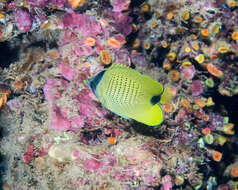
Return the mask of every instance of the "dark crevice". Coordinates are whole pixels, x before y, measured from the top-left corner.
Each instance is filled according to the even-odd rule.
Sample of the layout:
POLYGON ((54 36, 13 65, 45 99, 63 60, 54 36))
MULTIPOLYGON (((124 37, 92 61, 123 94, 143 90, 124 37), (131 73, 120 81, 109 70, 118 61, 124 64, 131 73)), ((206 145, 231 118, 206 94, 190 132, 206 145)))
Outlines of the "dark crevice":
POLYGON ((9 44, 9 42, 0 42, 0 61, 1 59, 0 67, 3 69, 9 67, 9 65, 18 59, 18 57, 19 47, 17 47, 11 48, 9 44))

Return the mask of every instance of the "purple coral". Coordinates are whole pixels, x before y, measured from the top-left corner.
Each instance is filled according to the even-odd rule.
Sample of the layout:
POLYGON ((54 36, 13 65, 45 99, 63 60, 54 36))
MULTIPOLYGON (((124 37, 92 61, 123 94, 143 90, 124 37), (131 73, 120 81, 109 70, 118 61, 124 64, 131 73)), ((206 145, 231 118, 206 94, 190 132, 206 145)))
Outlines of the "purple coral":
POLYGON ((130 0, 114 0, 112 4, 113 6, 113 11, 117 12, 121 12, 122 11, 127 10, 130 4, 130 0))
POLYGON ((192 64, 191 66, 184 68, 186 67, 180 66, 181 73, 183 78, 187 80, 191 80, 194 76, 195 72, 195 68, 192 64))
POLYGON ((201 94, 203 92, 203 88, 202 84, 200 80, 196 80, 192 81, 192 87, 191 85, 192 94, 193 96, 197 96, 201 94))
POLYGON ((17 26, 20 30, 22 32, 27 32, 31 29, 32 25, 32 19, 30 14, 28 10, 24 8, 19 8, 16 10, 15 17, 15 22, 17 26))

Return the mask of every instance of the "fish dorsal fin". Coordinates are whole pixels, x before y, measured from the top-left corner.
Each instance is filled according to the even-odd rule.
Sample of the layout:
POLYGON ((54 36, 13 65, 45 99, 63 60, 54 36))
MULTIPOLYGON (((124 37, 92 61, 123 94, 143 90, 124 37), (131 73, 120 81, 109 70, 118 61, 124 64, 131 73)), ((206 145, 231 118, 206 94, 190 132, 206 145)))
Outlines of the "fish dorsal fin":
POLYGON ((125 68, 129 69, 131 68, 127 66, 122 64, 112 64, 107 70, 115 69, 119 68, 120 69, 124 69, 125 68))

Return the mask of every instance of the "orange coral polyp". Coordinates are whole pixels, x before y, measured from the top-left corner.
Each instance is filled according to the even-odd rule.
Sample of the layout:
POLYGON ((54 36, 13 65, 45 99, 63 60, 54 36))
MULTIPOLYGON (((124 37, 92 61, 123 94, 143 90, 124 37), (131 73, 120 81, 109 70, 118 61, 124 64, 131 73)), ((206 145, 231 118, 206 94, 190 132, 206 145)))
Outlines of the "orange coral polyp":
POLYGON ((212 155, 212 159, 217 162, 220 162, 222 158, 222 153, 218 151, 214 151, 212 155))
POLYGON ((170 11, 167 15, 167 17, 170 21, 174 16, 175 15, 171 12, 170 11))
POLYGON ((235 30, 232 34, 232 39, 234 40, 238 40, 238 29, 236 32, 235 30))
POLYGON ((211 63, 208 63, 206 67, 209 73, 213 75, 214 76, 218 77, 219 78, 223 76, 223 72, 217 67, 211 63))
POLYGON ((147 42, 144 44, 144 48, 147 50, 150 49, 151 45, 149 42, 147 42))
POLYGON ((170 70, 172 67, 170 63, 168 62, 164 62, 163 64, 163 68, 166 70, 170 70))
POLYGON ((110 64, 112 59, 111 58, 110 52, 107 50, 101 50, 100 53, 100 59, 103 64, 108 65, 110 64))
POLYGON ((179 71, 175 70, 171 70, 168 74, 169 79, 173 80, 171 81, 175 81, 175 82, 179 80, 180 76, 180 75, 179 71))
POLYGON ((163 48, 167 48, 168 46, 169 45, 165 42, 162 42, 162 46, 163 48))
POLYGON ((74 8, 75 8, 79 7, 83 2, 84 4, 84 0, 68 0, 69 4, 74 8))
POLYGON ((195 100, 195 104, 199 106, 201 108, 205 107, 206 106, 206 102, 203 98, 199 98, 195 100))
POLYGON ((238 177, 238 168, 232 168, 230 172, 230 176, 236 178, 234 177, 238 177))
POLYGON ((109 143, 113 145, 113 143, 114 145, 116 141, 116 137, 108 137, 108 139, 109 143))
POLYGON ((235 0, 228 0, 227 4, 231 7, 235 7, 237 4, 235 0))
POLYGON ((107 44, 112 48, 117 49, 115 48, 120 48, 121 47, 121 43, 117 40, 113 38, 109 38, 107 41, 107 44))
POLYGON ((173 105, 171 103, 163 105, 163 107, 164 111, 168 113, 172 113, 174 109, 173 105))
POLYGON ((85 39, 84 43, 89 46, 94 46, 96 42, 96 40, 94 38, 90 37, 89 37, 85 39))
POLYGON ((202 35, 206 37, 209 35, 209 30, 207 29, 202 29, 201 32, 202 35))
POLYGON ((202 129, 202 133, 205 135, 210 134, 211 133, 211 129, 209 127, 205 127, 207 128, 202 129))
POLYGON ((189 19, 190 18, 190 14, 189 11, 185 11, 183 14, 183 18, 185 21, 189 19))
POLYGON ((185 107, 189 112, 192 111, 192 106, 190 102, 185 98, 182 98, 180 101, 181 106, 185 107))

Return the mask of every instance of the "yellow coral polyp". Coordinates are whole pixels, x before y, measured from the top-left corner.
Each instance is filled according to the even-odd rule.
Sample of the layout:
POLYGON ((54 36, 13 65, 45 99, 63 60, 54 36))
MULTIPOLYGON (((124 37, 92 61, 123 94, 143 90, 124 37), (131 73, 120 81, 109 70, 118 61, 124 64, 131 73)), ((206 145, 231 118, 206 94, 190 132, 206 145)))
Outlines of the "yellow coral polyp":
POLYGON ((209 106, 207 107, 211 106, 215 105, 215 104, 212 99, 212 97, 208 97, 206 102, 206 106, 209 106))
POLYGON ((222 132, 225 134, 230 135, 234 135, 234 132, 235 134, 233 127, 234 129, 234 124, 232 123, 228 123, 224 125, 222 129, 222 132))
POLYGON ((145 13, 150 11, 150 7, 149 4, 145 4, 141 6, 141 7, 142 12, 146 12, 145 13))
POLYGON ((177 89, 176 88, 171 86, 172 85, 167 85, 169 86, 166 86, 163 93, 161 97, 160 103, 163 104, 167 104, 171 103, 172 99, 176 96, 177 92, 177 89))
POLYGON ((150 50, 151 44, 149 42, 145 42, 144 45, 144 49, 148 50, 149 48, 150 50))
POLYGON ((0 19, 4 18, 6 16, 2 13, 0 13, 0 19))
POLYGON ((138 30, 138 29, 137 25, 133 23, 131 26, 132 26, 132 29, 134 32, 138 30))
POLYGON ((216 137, 218 144, 222 146, 226 143, 227 139, 227 138, 221 135, 217 134, 216 137))
POLYGON ((155 28, 157 27, 157 23, 155 22, 156 21, 152 22, 152 27, 155 28))
POLYGON ((218 50, 219 53, 223 54, 228 52, 229 50, 225 47, 219 47, 218 50))
POLYGON ((180 76, 180 74, 178 70, 173 70, 169 71, 168 75, 169 79, 175 82, 177 82, 179 80, 180 76))
POLYGON ((199 54, 199 55, 195 57, 195 60, 200 64, 202 64, 203 63, 205 59, 204 54, 199 54))
POLYGON ((197 42, 193 42, 195 43, 192 43, 192 48, 197 51, 198 49, 199 51, 199 44, 197 42))
POLYGON ((182 63, 182 67, 187 68, 188 68, 193 64, 189 61, 185 61, 182 63))
POLYGON ((138 48, 140 45, 140 40, 136 39, 133 43, 132 47, 133 45, 133 48, 138 48))
POLYGON ((181 98, 180 103, 182 107, 185 107, 190 113, 192 110, 192 106, 190 102, 185 98, 181 98))
POLYGON ((186 47, 185 50, 186 53, 190 53, 191 52, 191 48, 190 47, 186 47))
POLYGON ((169 52, 167 56, 169 60, 170 62, 171 60, 171 62, 175 60, 176 58, 176 53, 174 52, 170 52, 170 54, 169 52))
POLYGON ((212 30, 213 34, 217 34, 219 32, 220 28, 220 24, 215 24, 212 28, 212 30))
POLYGON ((184 12, 182 18, 183 16, 183 20, 187 21, 188 19, 189 21, 190 15, 189 11, 186 11, 184 12))
POLYGON ((197 36, 193 34, 191 36, 193 40, 196 40, 197 38, 197 36))
POLYGON ((201 23, 203 20, 204 19, 200 16, 196 16, 194 19, 194 22, 199 23, 201 23))

